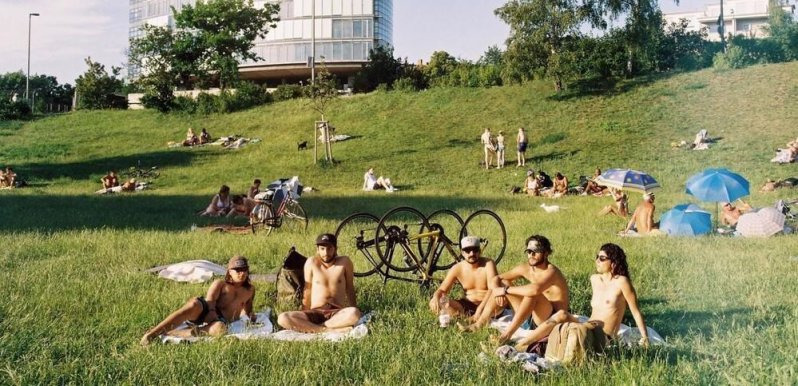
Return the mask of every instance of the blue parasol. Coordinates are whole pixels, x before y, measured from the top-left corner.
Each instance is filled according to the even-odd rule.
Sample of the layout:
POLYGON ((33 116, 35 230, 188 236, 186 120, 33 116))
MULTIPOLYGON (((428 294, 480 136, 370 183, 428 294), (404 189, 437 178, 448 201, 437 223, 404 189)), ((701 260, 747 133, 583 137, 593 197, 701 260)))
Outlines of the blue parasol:
POLYGON ((710 213, 693 204, 684 204, 676 206, 661 216, 660 221, 660 229, 664 232, 672 236, 695 236, 709 233, 712 229, 711 217, 710 213))
POLYGON ((702 201, 717 202, 732 202, 739 198, 749 195, 749 182, 741 176, 724 168, 717 169, 707 169, 689 178, 686 184, 686 193, 693 195, 702 201))
POLYGON ((628 169, 609 169, 596 178, 596 183, 604 186, 629 191, 634 191, 642 193, 647 193, 660 187, 659 183, 651 176, 645 172, 628 169))

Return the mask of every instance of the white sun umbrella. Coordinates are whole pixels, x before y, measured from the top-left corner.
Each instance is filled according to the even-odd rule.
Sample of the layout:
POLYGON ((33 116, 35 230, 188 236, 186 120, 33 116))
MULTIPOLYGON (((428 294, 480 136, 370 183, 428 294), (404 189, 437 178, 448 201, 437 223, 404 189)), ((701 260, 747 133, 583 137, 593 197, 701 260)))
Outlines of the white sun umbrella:
POLYGON ((742 236, 751 237, 769 237, 783 230, 784 229, 785 215, 772 207, 767 207, 759 210, 760 211, 745 214, 739 217, 736 229, 742 236))

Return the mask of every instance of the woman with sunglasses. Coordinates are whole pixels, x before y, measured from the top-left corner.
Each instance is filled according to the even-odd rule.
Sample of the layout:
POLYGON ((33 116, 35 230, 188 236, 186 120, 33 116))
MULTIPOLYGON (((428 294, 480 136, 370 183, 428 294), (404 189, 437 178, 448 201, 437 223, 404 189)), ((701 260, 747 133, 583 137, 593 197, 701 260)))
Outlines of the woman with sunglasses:
POLYGON ((162 334, 185 337, 203 335, 218 336, 224 335, 230 322, 237 321, 243 310, 253 323, 257 318, 252 309, 255 289, 250 282, 247 258, 240 256, 234 256, 229 260, 225 280, 216 280, 209 289, 205 297, 198 297, 191 299, 184 305, 146 333, 140 341, 141 345, 145 346, 162 334), (173 330, 184 322, 188 322, 192 328, 181 330, 173 330))
MULTIPOLYGON (((596 273, 590 277, 593 295, 591 301, 592 312, 588 322, 602 329, 609 341, 616 336, 628 305, 641 334, 640 345, 648 346, 648 336, 645 322, 639 308, 636 292, 631 282, 625 252, 616 244, 608 243, 602 245, 595 258, 596 273)), ((563 311, 558 311, 545 322, 541 324, 527 337, 519 341, 515 347, 520 351, 525 351, 528 346, 548 336, 557 324, 568 322, 578 322, 575 316, 563 311)))

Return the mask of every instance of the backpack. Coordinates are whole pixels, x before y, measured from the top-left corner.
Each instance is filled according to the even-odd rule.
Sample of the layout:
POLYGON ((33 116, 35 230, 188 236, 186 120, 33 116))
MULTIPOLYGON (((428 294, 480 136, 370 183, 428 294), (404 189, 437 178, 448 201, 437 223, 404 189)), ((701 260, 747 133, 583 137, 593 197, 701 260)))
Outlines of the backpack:
POLYGON ((292 246, 288 254, 285 259, 282 266, 278 272, 276 280, 277 294, 277 302, 284 303, 290 304, 297 308, 301 306, 304 288, 304 266, 307 258, 296 251, 292 246))
POLYGON ((589 353, 593 353, 602 352, 606 342, 606 337, 600 325, 593 323, 566 322, 555 326, 549 336, 545 354, 545 359, 558 360, 564 364, 573 363, 582 363, 589 353))

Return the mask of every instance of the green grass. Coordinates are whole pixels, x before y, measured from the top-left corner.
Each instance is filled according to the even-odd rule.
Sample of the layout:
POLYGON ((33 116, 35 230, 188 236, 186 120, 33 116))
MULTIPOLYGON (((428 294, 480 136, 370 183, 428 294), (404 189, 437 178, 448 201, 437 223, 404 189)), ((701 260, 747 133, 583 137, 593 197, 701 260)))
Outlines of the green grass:
MULTIPOLYGON (((479 168, 479 137, 484 127, 505 131, 510 149, 518 126, 526 127, 530 136, 529 167, 576 177, 598 168, 627 167, 650 171, 664 186, 657 198, 657 215, 676 204, 694 201, 683 192, 686 178, 707 167, 726 166, 746 176, 756 191, 765 179, 798 175, 795 165, 770 165, 773 150, 797 135, 798 62, 717 73, 706 71, 619 84, 604 94, 552 97, 547 83, 486 89, 435 89, 417 93, 378 93, 335 100, 327 116, 340 132, 357 138, 334 145, 336 166, 313 166, 312 151, 296 152, 296 142, 312 139, 313 114, 306 101, 289 101, 234 114, 203 116, 163 115, 148 111, 78 112, 31 122, 0 123, 0 163, 12 165, 33 184, 32 188, 0 191, 0 282, 0 384, 60 383, 191 384, 203 383, 296 384, 518 384, 535 380, 515 366, 477 362, 479 346, 490 332, 464 336, 451 329, 439 330, 426 310, 427 296, 414 285, 368 278, 355 281, 361 308, 377 312, 367 339, 336 344, 220 341, 186 346, 138 347, 140 335, 189 298, 203 293, 206 286, 163 281, 141 271, 152 266, 200 258, 223 262, 233 254, 246 255, 256 273, 274 271, 291 245, 309 255, 315 234, 332 230, 350 213, 363 210, 380 215, 394 206, 411 205, 426 213, 446 207, 465 215, 484 206, 500 213, 508 229, 509 246, 500 271, 522 261, 523 240, 533 232, 549 236, 555 249, 552 259, 570 279, 573 311, 589 314, 591 258, 603 242, 616 242, 626 250, 646 322, 668 339, 669 347, 616 353, 585 365, 538 378, 544 384, 795 384, 798 361, 798 239, 793 235, 767 239, 697 238, 621 239, 614 235, 624 224, 620 219, 594 217, 610 198, 568 197, 556 202, 568 209, 548 216, 537 205, 548 200, 508 195, 508 188, 522 183, 525 172, 514 167, 488 171, 479 168), (320 190, 301 197, 312 218, 307 233, 288 233, 278 229, 269 236, 240 236, 189 232, 190 225, 211 222, 194 215, 224 183, 242 193, 254 177, 265 180, 299 174, 304 184, 320 190), (94 196, 100 178, 109 167, 123 170, 138 163, 162 170, 152 190, 132 195, 94 196), (214 136, 238 133, 264 141, 234 152, 215 148, 167 149, 166 141, 182 139, 188 126, 207 128, 214 136), (359 191, 367 167, 392 178, 401 190, 393 194, 359 191), (690 139, 702 127, 721 140, 708 151, 670 150, 670 142, 690 139)), ((754 192, 748 200, 755 206, 771 205, 778 198, 796 197, 795 190, 766 194, 754 192)), ((256 309, 274 306, 273 285, 259 283, 256 309)))

